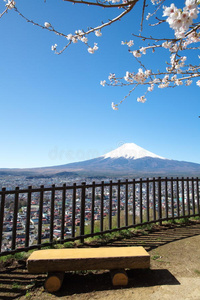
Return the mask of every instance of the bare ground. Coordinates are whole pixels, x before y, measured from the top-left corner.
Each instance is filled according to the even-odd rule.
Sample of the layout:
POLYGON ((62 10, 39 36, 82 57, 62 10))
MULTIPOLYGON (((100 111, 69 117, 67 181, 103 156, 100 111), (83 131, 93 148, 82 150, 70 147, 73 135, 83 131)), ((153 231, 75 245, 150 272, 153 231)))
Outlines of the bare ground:
POLYGON ((151 299, 158 300, 162 299, 179 300, 200 300, 200 223, 191 223, 190 225, 184 226, 171 225, 153 228, 155 229, 147 234, 140 233, 133 237, 128 239, 119 240, 109 244, 110 247, 115 246, 144 246, 151 256, 151 268, 148 270, 128 270, 129 282, 128 286, 124 288, 117 288, 112 286, 109 271, 102 272, 66 273, 62 287, 60 291, 54 294, 47 293, 44 289, 44 281, 46 276, 42 274, 38 275, 28 274, 25 261, 13 262, 5 264, 0 267, 0 300, 7 300, 17 299, 24 300, 30 299, 39 300, 56 299, 61 298, 62 300, 69 299, 75 300, 102 299, 112 300, 125 299, 135 299, 140 300, 151 299))

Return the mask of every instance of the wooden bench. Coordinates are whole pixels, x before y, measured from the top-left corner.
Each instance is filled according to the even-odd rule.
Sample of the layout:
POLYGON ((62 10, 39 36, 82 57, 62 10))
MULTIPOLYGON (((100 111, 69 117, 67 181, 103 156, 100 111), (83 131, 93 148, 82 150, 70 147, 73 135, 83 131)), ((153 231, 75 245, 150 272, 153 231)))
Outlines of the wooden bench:
POLYGON ((60 289, 66 271, 96 270, 111 270, 112 281, 113 285, 128 285, 128 277, 124 269, 144 269, 150 267, 150 256, 143 247, 107 247, 103 248, 99 248, 85 248, 63 249, 59 249, 39 250, 32 253, 27 261, 27 268, 30 273, 48 273, 48 276, 45 282, 45 288, 50 292, 54 292, 60 289))

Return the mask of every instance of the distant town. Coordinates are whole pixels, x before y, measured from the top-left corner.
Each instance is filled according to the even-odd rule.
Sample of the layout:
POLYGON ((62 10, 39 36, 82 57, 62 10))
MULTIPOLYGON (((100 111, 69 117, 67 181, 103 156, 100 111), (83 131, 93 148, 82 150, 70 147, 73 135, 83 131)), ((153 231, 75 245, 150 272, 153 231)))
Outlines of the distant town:
MULTIPOLYGON (((64 184, 71 186, 75 181, 77 185, 83 182, 92 183, 92 182, 109 181, 115 178, 99 177, 94 178, 90 177, 71 176, 67 177, 63 176, 57 176, 53 177, 49 176, 22 176, 6 175, 4 176, 0 176, 0 190, 5 187, 7 191, 14 190, 17 186, 21 189, 27 189, 29 185, 33 188, 38 188, 43 185, 46 187, 50 187, 54 184, 57 186, 61 186, 64 184)), ((3 241, 1 251, 6 251, 11 249, 12 231, 13 225, 14 195, 7 195, 4 212, 3 235, 3 241)), ((25 239, 26 216, 27 206, 27 194, 20 194, 19 205, 19 209, 17 219, 17 230, 16 243, 17 247, 24 247, 25 239)), ((31 201, 30 237, 29 245, 34 245, 37 241, 37 233, 39 217, 39 197, 38 193, 33 193, 31 201)), ((50 217, 51 211, 50 205, 51 201, 51 193, 46 192, 44 196, 42 222, 43 226, 42 237, 43 241, 49 238, 50 217)), ((61 207, 62 193, 56 193, 55 201, 54 224, 54 238, 56 239, 60 236, 61 228, 61 207)), ((67 191, 66 194, 65 217, 65 237, 70 236, 71 235, 72 215, 72 191, 67 191)), ((76 200, 76 226, 80 226, 80 195, 76 200)), ((89 199, 86 203, 86 220, 91 218, 91 202, 89 199)), ((95 220, 100 218, 100 203, 96 202, 95 220)), ((100 189, 96 191, 96 198, 100 199, 101 190, 100 189)), ((108 213, 108 207, 105 207, 105 214, 108 213)), ((115 214, 115 210, 113 207, 113 215, 115 214)), ((92 195, 88 195, 88 197, 92 195)))
POLYGON ((54 175, 56 176, 40 175, 22 175, 24 176, 16 175, 0 175, 0 191, 2 188, 6 188, 7 190, 14 189, 17 187, 24 188, 28 188, 28 186, 37 187, 37 188, 43 185, 46 187, 48 187, 54 184, 58 186, 59 185, 60 186, 65 183, 68 185, 75 183, 73 182, 80 183, 85 181, 87 182, 96 181, 100 179, 101 180, 105 180, 103 179, 110 180, 105 177, 99 177, 93 178, 75 175, 69 176, 62 175, 60 176, 54 175))

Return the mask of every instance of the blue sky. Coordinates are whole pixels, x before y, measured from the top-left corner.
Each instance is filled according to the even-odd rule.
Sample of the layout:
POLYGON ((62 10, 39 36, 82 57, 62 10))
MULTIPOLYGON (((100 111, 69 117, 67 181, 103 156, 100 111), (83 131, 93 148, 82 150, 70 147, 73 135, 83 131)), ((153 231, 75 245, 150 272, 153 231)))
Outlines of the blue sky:
MULTIPOLYGON (((93 35, 89 40, 93 46, 94 41, 98 42, 99 50, 92 55, 88 53, 86 47, 81 43, 73 45, 61 55, 55 55, 51 50, 51 45, 58 43, 58 51, 64 44, 64 40, 54 34, 27 23, 12 10, 0 19, 0 31, 1 41, 0 54, 1 64, 0 97, 1 108, 0 127, 1 144, 0 151, 0 168, 53 166, 93 158, 104 154, 127 142, 132 142, 163 157, 200 163, 200 118, 199 88, 194 83, 189 87, 179 87, 175 89, 157 89, 149 95, 146 104, 136 102, 137 97, 144 93, 142 87, 137 90, 120 106, 119 111, 112 111, 111 102, 120 102, 130 89, 118 87, 101 87, 100 81, 106 79, 110 73, 115 73, 120 76, 124 76, 126 71, 136 71, 139 67, 133 57, 128 52, 126 46, 121 46, 121 41, 133 39, 131 35, 138 26, 140 15, 139 5, 135 10, 119 22, 108 28, 104 28, 102 37, 98 38, 93 35)), ((119 11, 104 10, 80 5, 74 5, 61 1, 24 0, 16 1, 16 6, 24 15, 42 24, 46 21, 50 22, 56 29, 66 33, 73 33, 78 29, 87 29, 87 26, 96 26, 102 21, 115 16, 119 11)), ((149 62, 147 55, 145 58, 149 65, 159 63, 162 57, 158 55, 151 55, 149 62)), ((1 0, 0 7, 3 12, 5 3, 1 0)), ((176 1, 177 6, 182 6, 183 1, 176 1)))

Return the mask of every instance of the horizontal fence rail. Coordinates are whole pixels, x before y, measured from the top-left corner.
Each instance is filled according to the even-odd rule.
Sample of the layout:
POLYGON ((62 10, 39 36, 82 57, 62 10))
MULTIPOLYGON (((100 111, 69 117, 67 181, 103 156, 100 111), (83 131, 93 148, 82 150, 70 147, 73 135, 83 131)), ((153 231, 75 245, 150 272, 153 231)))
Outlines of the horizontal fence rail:
POLYGON ((49 187, 40 186, 40 188, 34 188, 30 186, 26 189, 21 189, 17 187, 13 190, 7 190, 3 187, 0 193, 0 256, 28 250, 58 243, 62 243, 79 239, 83 242, 85 238, 122 229, 126 229, 140 225, 166 221, 181 218, 200 216, 199 189, 199 178, 160 178, 155 178, 137 179, 113 182, 113 181, 88 184, 84 182, 79 185, 75 183, 69 187, 65 184, 59 187, 53 185, 49 187))

